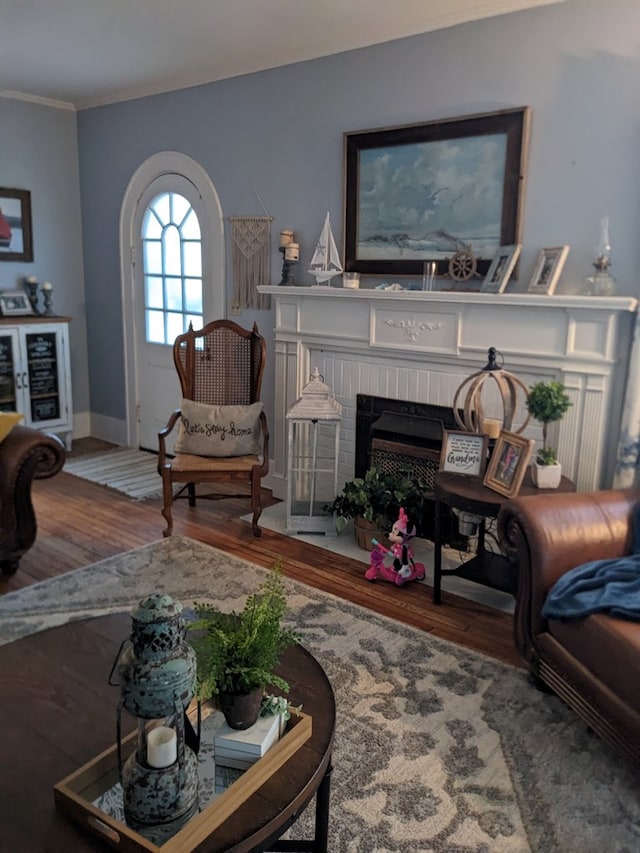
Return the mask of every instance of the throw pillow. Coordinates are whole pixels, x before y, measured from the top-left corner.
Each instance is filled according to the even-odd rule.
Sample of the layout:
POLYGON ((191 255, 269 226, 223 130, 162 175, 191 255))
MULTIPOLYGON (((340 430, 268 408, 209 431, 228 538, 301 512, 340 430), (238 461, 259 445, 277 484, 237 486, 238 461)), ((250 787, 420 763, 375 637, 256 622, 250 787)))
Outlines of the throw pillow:
POLYGON ((179 434, 175 447, 176 452, 185 453, 208 457, 228 457, 255 454, 259 453, 261 448, 260 440, 261 432, 259 420, 263 407, 262 401, 250 405, 222 406, 203 404, 183 399, 181 405, 181 420, 179 434))
POLYGON ((0 412, 0 442, 2 442, 9 434, 13 428, 19 421, 23 419, 23 414, 15 412, 0 412))

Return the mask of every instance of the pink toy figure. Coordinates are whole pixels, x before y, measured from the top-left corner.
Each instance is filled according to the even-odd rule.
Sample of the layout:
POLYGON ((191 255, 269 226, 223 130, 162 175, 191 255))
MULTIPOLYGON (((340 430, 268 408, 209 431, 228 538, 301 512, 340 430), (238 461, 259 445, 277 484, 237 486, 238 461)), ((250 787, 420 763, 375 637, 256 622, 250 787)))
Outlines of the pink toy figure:
POLYGON ((375 539, 372 540, 373 548, 370 555, 371 563, 365 574, 366 579, 373 581, 380 577, 401 587, 410 580, 422 580, 425 576, 425 568, 423 564, 415 562, 413 558, 413 550, 408 543, 416 534, 416 526, 409 526, 409 520, 403 508, 400 508, 398 519, 394 524, 388 537, 392 544, 391 549, 387 549, 375 539), (392 558, 389 566, 385 561, 387 557, 392 558))

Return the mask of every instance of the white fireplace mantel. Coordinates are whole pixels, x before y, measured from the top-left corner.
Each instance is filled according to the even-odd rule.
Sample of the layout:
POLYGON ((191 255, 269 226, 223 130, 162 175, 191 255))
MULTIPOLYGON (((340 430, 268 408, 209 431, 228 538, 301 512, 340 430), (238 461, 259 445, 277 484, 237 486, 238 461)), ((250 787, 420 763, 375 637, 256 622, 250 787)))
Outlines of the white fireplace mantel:
MULTIPOLYGON (((613 473, 636 302, 636 298, 519 294, 360 290, 326 287, 260 286, 259 291, 275 299, 275 423, 271 429, 273 452, 271 484, 275 494, 284 498, 286 473, 286 411, 296 399, 316 366, 343 406, 339 468, 342 479, 353 477, 356 398, 358 393, 451 407, 456 389, 471 374, 485 367, 488 347, 495 346, 507 368, 528 384, 545 378, 563 381, 574 404, 560 424, 552 425, 552 436, 565 472, 581 490, 610 486, 613 473)), ((531 423, 525 434, 540 441, 540 425, 531 423)))

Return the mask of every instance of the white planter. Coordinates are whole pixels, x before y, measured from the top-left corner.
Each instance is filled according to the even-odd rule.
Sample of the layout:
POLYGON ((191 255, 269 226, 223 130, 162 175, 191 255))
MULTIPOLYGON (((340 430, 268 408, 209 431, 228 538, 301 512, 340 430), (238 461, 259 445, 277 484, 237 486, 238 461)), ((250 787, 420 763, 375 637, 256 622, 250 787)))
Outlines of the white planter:
POLYGON ((552 465, 540 465, 534 461, 531 467, 531 476, 535 486, 541 489, 557 489, 560 483, 562 474, 561 464, 557 463, 552 465))

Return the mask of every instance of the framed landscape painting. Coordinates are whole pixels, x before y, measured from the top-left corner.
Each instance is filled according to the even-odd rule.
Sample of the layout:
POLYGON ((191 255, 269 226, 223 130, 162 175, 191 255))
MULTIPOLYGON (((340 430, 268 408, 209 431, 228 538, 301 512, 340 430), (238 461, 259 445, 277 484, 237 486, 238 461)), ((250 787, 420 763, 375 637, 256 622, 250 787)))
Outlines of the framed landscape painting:
POLYGON ((33 252, 31 214, 30 191, 18 189, 0 188, 0 261, 33 261, 33 252))
POLYGON ((477 272, 484 277, 499 247, 520 244, 522 204, 530 109, 521 108, 380 130, 349 132, 344 137, 345 165, 345 270, 375 275, 422 275, 424 262, 436 261, 438 276, 447 273, 449 260, 456 251, 471 251, 477 259, 477 272))

